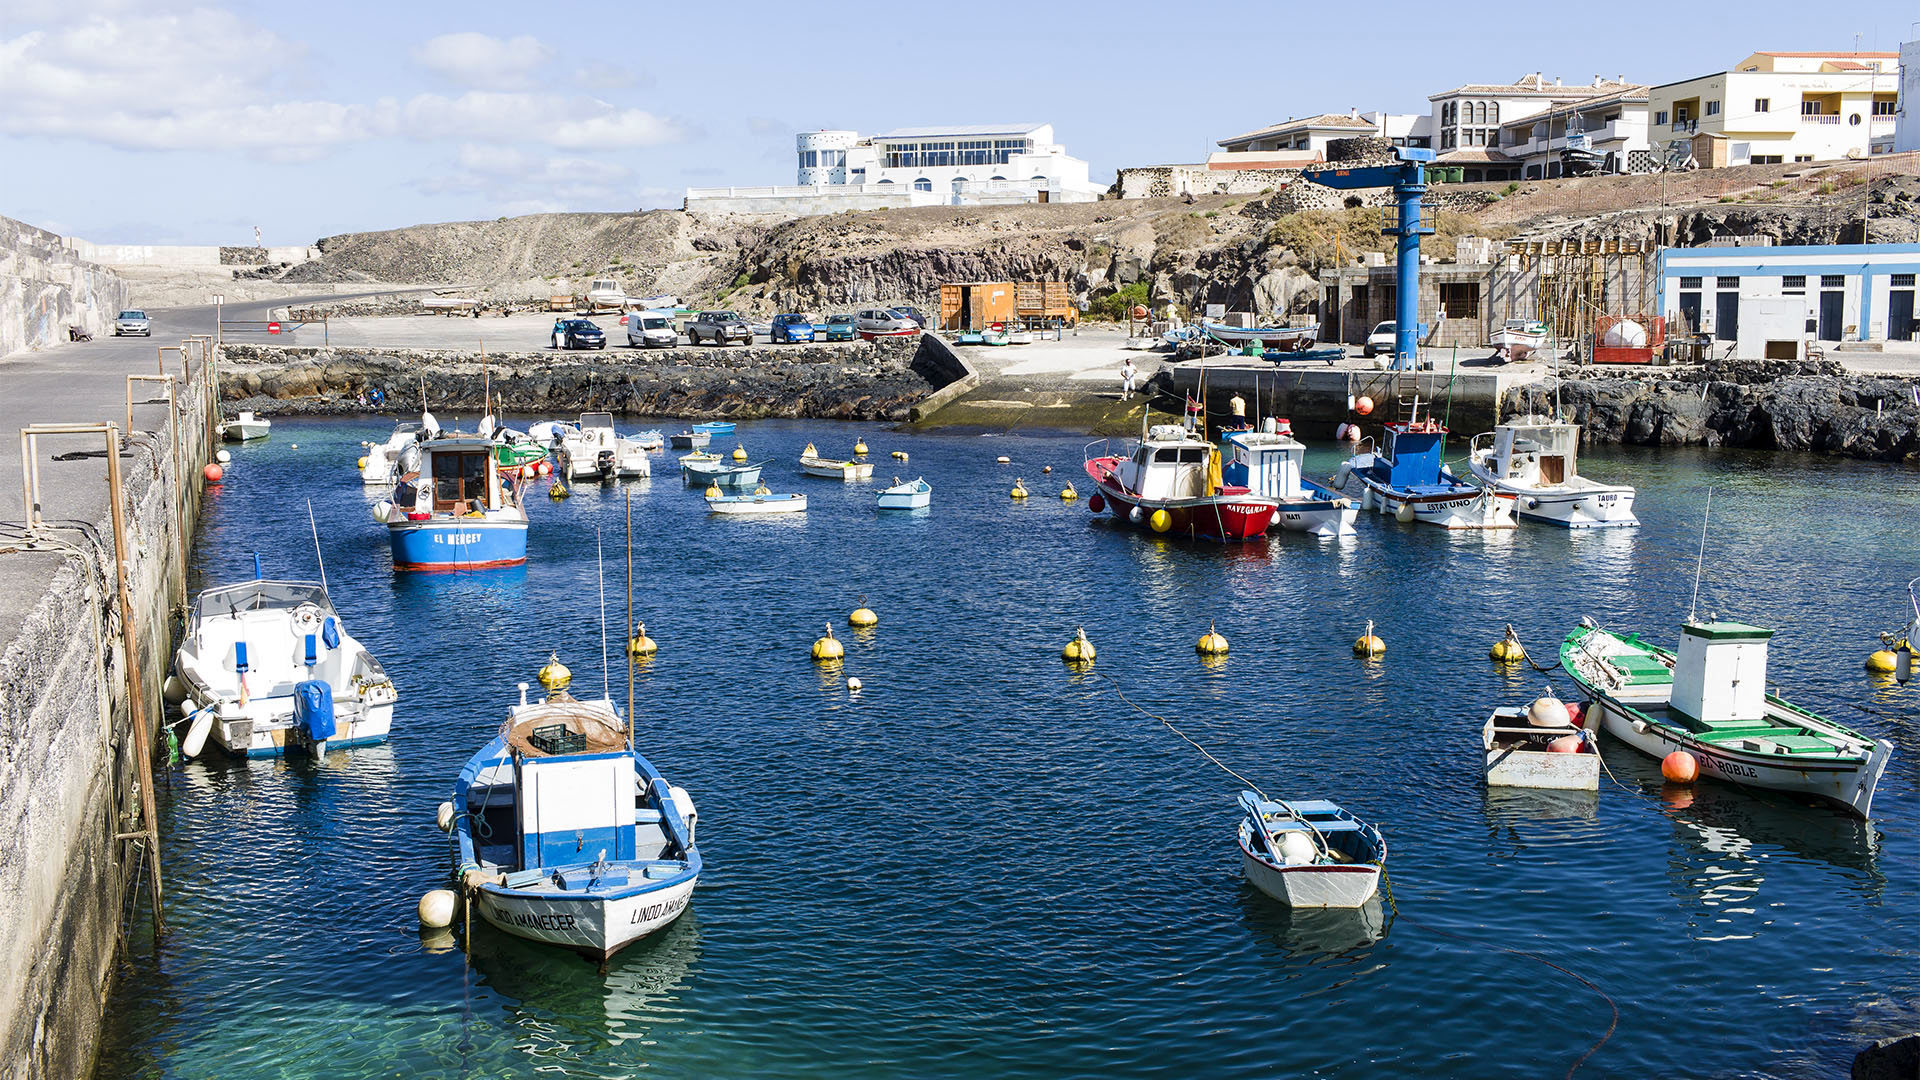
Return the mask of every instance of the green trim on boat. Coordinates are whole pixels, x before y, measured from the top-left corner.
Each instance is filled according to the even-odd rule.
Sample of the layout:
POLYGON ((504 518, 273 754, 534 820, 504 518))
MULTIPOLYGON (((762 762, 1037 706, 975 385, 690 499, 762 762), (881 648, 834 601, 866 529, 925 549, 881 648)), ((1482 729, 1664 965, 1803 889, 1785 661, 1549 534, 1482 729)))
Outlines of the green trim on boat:
POLYGON ((1728 621, 1719 621, 1707 623, 1684 623, 1680 629, 1684 635, 1711 640, 1767 640, 1775 634, 1773 630, 1746 624, 1728 621))

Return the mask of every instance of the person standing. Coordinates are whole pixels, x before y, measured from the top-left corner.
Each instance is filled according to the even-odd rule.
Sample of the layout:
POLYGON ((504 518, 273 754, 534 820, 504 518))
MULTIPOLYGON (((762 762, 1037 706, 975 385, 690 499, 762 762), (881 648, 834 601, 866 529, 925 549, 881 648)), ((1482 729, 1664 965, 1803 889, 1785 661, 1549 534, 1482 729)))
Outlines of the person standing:
POLYGON ((1124 362, 1121 374, 1122 384, 1122 400, 1130 400, 1134 393, 1137 374, 1137 370, 1131 358, 1127 357, 1124 362))

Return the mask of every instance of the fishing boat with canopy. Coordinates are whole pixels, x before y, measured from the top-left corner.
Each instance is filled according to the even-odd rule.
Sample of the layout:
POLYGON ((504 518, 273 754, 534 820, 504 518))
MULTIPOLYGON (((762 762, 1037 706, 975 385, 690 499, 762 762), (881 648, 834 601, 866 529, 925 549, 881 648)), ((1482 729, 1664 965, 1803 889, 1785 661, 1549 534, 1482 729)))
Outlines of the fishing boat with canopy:
POLYGON ((528 521, 518 484, 499 466, 493 441, 488 435, 438 432, 437 425, 428 428, 435 434, 418 442, 418 464, 399 475, 391 497, 373 505, 373 516, 388 527, 393 566, 397 570, 471 570, 517 565, 526 561, 528 521))
POLYGON ((1087 504, 1095 514, 1110 507, 1115 519, 1153 532, 1226 542, 1260 539, 1274 520, 1279 500, 1255 493, 1244 484, 1227 484, 1222 475, 1222 451, 1181 424, 1147 426, 1142 437, 1124 455, 1109 454, 1105 441, 1088 445, 1084 468, 1098 488, 1087 504))

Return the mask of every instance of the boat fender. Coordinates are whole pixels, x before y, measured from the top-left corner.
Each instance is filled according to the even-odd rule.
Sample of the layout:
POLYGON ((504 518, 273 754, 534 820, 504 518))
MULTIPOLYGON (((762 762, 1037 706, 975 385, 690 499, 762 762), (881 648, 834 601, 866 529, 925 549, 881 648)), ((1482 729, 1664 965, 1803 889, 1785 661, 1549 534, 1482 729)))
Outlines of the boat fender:
POLYGON ((449 801, 443 801, 438 806, 436 816, 436 823, 442 832, 450 832, 454 822, 454 805, 449 801))
POLYGON ((1096 513, 1104 512, 1105 506, 1105 500, 1101 494, 1095 493, 1089 499, 1087 504, 1090 511, 1096 513))
MULTIPOLYGON (((1345 489, 1352 472, 1352 462, 1343 462, 1337 471, 1332 484, 1335 489, 1345 489)), ((1342 427, 1343 431, 1345 427, 1343 423, 1342 427)))
POLYGON ((310 741, 317 744, 333 737, 336 731, 332 686, 323 680, 304 680, 294 685, 294 720, 304 731, 310 741))
POLYGON ((1537 509, 1540 505, 1538 497, 1529 497, 1525 500, 1525 504, 1528 509, 1537 509))
POLYGON ((188 689, 184 681, 177 674, 169 674, 163 682, 163 697, 167 704, 173 706, 180 706, 188 696, 188 689))
POLYGON ((1397 520, 1403 523, 1408 523, 1414 521, 1416 514, 1411 502, 1404 502, 1395 510, 1394 515, 1397 520))
POLYGON ((181 744, 181 751, 188 759, 197 758, 203 751, 214 721, 216 711, 213 706, 207 706, 190 714, 186 737, 181 744))
POLYGON ((375 521, 385 525, 394 509, 393 503, 386 500, 380 500, 373 504, 370 510, 375 521))
POLYGON ((435 889, 424 894, 418 903, 417 912, 420 925, 432 929, 445 929, 451 926, 457 909, 458 895, 451 889, 435 889))
POLYGON ((341 638, 337 626, 337 620, 331 616, 327 616, 323 621, 321 633, 321 641, 326 647, 331 649, 339 647, 341 638))
POLYGON ((1645 720, 1635 720, 1630 725, 1635 732, 1643 735, 1648 732, 1649 726, 1645 720))
POLYGON ((1318 850, 1313 840, 1302 831, 1289 831, 1279 838, 1278 848, 1281 860, 1285 866, 1311 865, 1317 861, 1318 850))
MULTIPOLYGON (((675 804, 680 810, 687 829, 689 841, 693 842, 698 820, 698 812, 694 802, 689 793, 682 787, 675 785, 669 787, 669 793, 675 804)), ((850 680, 851 683, 858 680, 850 680)))
POLYGON ((1139 524, 1143 519, 1145 515, 1141 507, 1136 505, 1129 511, 1129 520, 1134 524, 1139 524))

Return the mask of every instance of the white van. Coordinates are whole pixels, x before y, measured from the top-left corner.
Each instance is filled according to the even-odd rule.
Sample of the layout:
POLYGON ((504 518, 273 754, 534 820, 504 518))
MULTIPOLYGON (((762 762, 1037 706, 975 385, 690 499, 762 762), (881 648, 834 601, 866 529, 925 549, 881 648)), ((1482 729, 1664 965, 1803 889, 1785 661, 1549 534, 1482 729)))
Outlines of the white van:
POLYGON ((678 334, 673 326, 671 313, 657 310, 647 310, 630 313, 627 319, 627 336, 630 347, 651 348, 656 347, 672 347, 678 343, 678 334))

